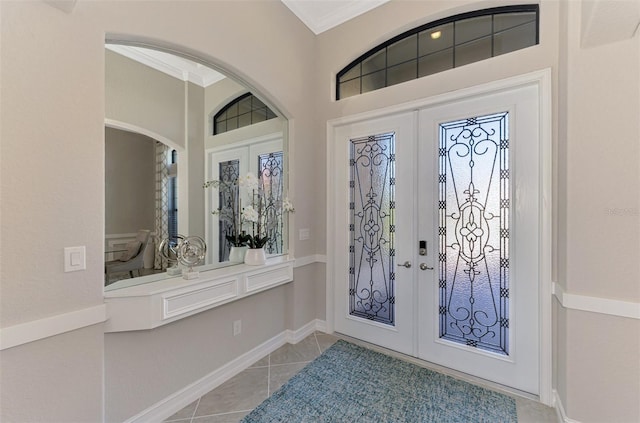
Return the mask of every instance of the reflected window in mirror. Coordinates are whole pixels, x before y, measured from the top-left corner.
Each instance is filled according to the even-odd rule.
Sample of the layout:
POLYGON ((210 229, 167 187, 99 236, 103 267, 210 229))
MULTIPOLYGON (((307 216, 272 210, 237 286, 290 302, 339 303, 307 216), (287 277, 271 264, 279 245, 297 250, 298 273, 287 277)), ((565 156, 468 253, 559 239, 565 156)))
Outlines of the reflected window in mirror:
POLYGON ((259 99, 249 92, 238 97, 230 102, 217 113, 214 118, 213 135, 217 135, 222 133, 278 117, 275 113, 259 99))
POLYGON ((283 151, 260 154, 258 157, 258 163, 259 175, 258 175, 265 201, 264 225, 266 229, 266 234, 268 241, 264 247, 267 254, 282 254, 284 243, 284 222, 282 205, 283 203, 283 174, 284 170, 283 165, 283 151))
POLYGON ((177 152, 174 148, 171 152, 170 166, 168 184, 168 235, 169 239, 176 239, 178 234, 178 201, 177 168, 177 152))
POLYGON ((235 205, 236 199, 239 198, 239 188, 236 182, 240 175, 240 161, 236 159, 234 160, 223 161, 219 163, 219 172, 221 184, 218 194, 219 208, 218 222, 219 230, 219 251, 218 258, 221 263, 229 260, 232 245, 231 241, 235 235, 233 222, 236 222, 238 218, 237 214, 239 210, 235 205))

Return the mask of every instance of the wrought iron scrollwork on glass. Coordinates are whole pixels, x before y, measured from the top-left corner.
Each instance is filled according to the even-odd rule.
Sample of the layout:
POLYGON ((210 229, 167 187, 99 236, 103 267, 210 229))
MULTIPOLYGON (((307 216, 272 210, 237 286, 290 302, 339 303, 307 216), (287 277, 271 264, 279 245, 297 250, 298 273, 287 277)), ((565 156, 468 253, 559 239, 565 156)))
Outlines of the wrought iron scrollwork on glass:
POLYGON ((219 163, 219 180, 220 178, 219 192, 219 262, 229 261, 229 254, 232 246, 226 237, 228 235, 234 235, 234 223, 237 219, 237 199, 239 195, 239 190, 236 182, 239 176, 240 164, 239 160, 232 160, 219 163))
POLYGON ((284 250, 284 225, 282 204, 283 202, 283 185, 284 181, 283 174, 283 151, 263 154, 258 157, 258 161, 259 177, 264 198, 264 221, 265 235, 269 238, 264 247, 266 254, 281 254, 284 250))
POLYGON ((394 219, 395 201, 395 133, 377 135, 350 140, 350 243, 349 294, 350 314, 355 316, 389 325, 394 325, 395 301, 395 252, 394 241, 395 223, 394 219))
POLYGON ((487 115, 440 124, 439 173, 439 289, 440 337, 455 342, 505 355, 509 354, 509 154, 508 112, 487 115))

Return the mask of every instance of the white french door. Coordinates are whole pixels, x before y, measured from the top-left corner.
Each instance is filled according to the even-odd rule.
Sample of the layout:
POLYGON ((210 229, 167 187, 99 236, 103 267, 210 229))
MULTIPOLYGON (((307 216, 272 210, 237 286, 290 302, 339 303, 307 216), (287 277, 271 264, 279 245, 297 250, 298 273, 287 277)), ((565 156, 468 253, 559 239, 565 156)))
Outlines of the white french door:
POLYGON ((423 107, 418 110, 334 126, 334 202, 333 271, 334 330, 345 334, 466 373, 534 394, 539 394, 539 346, 540 226, 541 216, 539 94, 537 85, 526 85, 423 107))
POLYGON ((335 330, 342 333, 407 354, 413 354, 415 347, 414 327, 415 323, 414 298, 416 290, 410 260, 415 233, 414 210, 416 206, 414 168, 410 164, 418 151, 415 141, 416 127, 416 113, 404 113, 336 128, 335 139, 337 143, 335 181, 342 189, 335 189, 336 215, 334 263, 337 280, 335 300, 335 330), (407 268, 401 264, 408 260, 407 268))

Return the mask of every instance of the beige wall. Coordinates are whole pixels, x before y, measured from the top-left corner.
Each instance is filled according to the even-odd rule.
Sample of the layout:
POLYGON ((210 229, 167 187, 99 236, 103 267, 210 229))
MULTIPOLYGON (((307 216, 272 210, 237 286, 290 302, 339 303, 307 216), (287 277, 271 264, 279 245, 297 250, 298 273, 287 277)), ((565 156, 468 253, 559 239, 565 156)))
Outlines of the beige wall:
POLYGON ((143 135, 111 128, 105 128, 105 234, 119 234, 134 233, 141 229, 155 230, 155 141, 143 135))
MULTIPOLYGON (((563 25, 560 34, 559 120, 558 177, 558 283, 569 293, 583 296, 639 303, 640 297, 640 144, 640 36, 619 38, 595 47, 584 47, 582 41, 590 35, 582 32, 584 11, 581 2, 563 2, 561 10, 563 25)), ((556 388, 568 416, 580 422, 618 421, 623 422, 640 422, 640 320, 579 311, 558 306, 555 316, 557 331, 555 366, 556 388)))
POLYGON ((185 147, 185 135, 187 131, 185 120, 188 98, 185 94, 185 82, 137 62, 105 48, 105 118, 126 123, 166 138, 174 143, 174 147, 185 147))
POLYGON ((100 324, 4 350, 0 354, 0 374, 1 378, 0 401, 0 420, 7 423, 48 422, 65 423, 102 422, 103 388, 102 382, 103 372, 104 337, 102 324, 100 324))
MULTIPOLYGON (((190 52, 215 64, 224 64, 296 123, 290 139, 302 157, 312 154, 318 143, 310 125, 313 117, 308 78, 313 72, 313 35, 279 0, 238 2, 140 2, 78 1, 70 14, 42 2, 0 1, 1 40, 1 177, 2 199, 0 207, 2 255, 0 265, 2 270, 0 324, 2 328, 103 304, 103 295, 105 63, 104 36, 145 41, 190 52), (63 273, 63 247, 86 245, 87 271, 63 273), (229 33, 236 34, 232 43, 214 41, 227 39, 229 33)), ((103 410, 103 364, 125 359, 134 367, 147 368, 145 363, 154 358, 136 354, 148 345, 175 345, 182 339, 172 331, 152 331, 140 337, 123 334, 107 335, 105 346, 101 325, 95 330, 77 330, 63 335, 64 345, 52 338, 2 351, 2 392, 0 421, 99 421, 103 410), (56 372, 34 373, 46 367, 47 357, 64 357, 64 365, 56 372), (37 366, 28 353, 33 350, 43 358, 37 366), (81 372, 77 378, 64 378, 75 369, 81 372), (31 400, 28 405, 14 399, 21 395, 31 400)), ((223 340, 216 348, 194 358, 177 351, 172 365, 192 366, 184 374, 202 377, 211 362, 220 363, 279 333, 283 326, 277 323, 282 311, 271 307, 268 315, 248 315, 242 326, 273 321, 262 331, 262 338, 246 338, 239 349, 223 340)), ((108 403, 107 415, 122 417, 163 399, 166 392, 152 391, 152 396, 124 402, 122 415, 115 409, 119 406, 108 403)), ((312 181, 301 177, 291 191, 294 201, 316 209, 323 205, 311 192, 312 181)), ((109 381, 109 397, 120 388, 135 390, 134 379, 119 379, 117 372, 109 381)), ((271 303, 281 304, 286 295, 283 289, 274 291, 271 303)), ((205 314, 202 322, 193 324, 195 329, 218 324, 205 314)), ((316 233, 315 220, 306 217, 300 219, 316 233)), ((293 163, 293 172, 305 173, 304 163, 293 163)), ((230 316, 237 309, 242 314, 243 304, 227 306, 230 316)), ((302 255, 315 253, 314 248, 301 248, 302 255)), ((166 390, 178 390, 177 385, 167 385, 166 390)), ((303 299, 314 307, 313 298, 303 299)))
MULTIPOLYGON (((104 209, 104 37, 133 38, 187 51, 238 74, 251 88, 261 93, 290 119, 291 194, 296 206, 293 230, 311 228, 311 240, 294 242, 296 257, 326 253, 325 224, 325 180, 326 164, 326 121, 548 67, 552 69, 554 84, 554 145, 555 228, 554 271, 557 282, 571 294, 638 302, 640 298, 638 213, 639 190, 638 158, 640 76, 639 37, 587 49, 579 47, 581 2, 541 2, 541 45, 339 102, 333 100, 335 74, 358 55, 392 36, 430 20, 477 8, 478 3, 441 1, 417 2, 396 0, 315 38, 278 0, 263 1, 171 2, 77 2, 72 13, 65 13, 42 2, 0 2, 1 115, 0 186, 1 259, 0 322, 1 328, 102 304, 104 209), (62 249, 74 245, 87 245, 87 271, 67 273, 62 272, 62 249), (227 39, 229 33, 237 34, 232 44, 212 41, 227 39)), ((154 331, 103 335, 99 325, 2 351, 1 421, 99 421, 105 393, 108 420, 129 417, 200 377, 216 365, 313 316, 324 317, 324 265, 296 269, 295 283, 224 307, 224 317, 215 310, 154 331), (240 317, 247 334, 261 333, 261 338, 246 337, 236 344, 225 330, 225 320, 240 317), (152 388, 145 386, 147 375, 165 377, 166 366, 176 366, 183 374, 152 388), (144 387, 150 390, 125 399, 118 396, 144 387), (256 313, 265 302, 284 306, 256 313), (219 343, 202 338, 209 327, 219 343), (180 345, 200 345, 202 354, 180 345), (103 392, 103 362, 108 375, 103 392)), ((583 421, 640 421, 638 364, 640 324, 638 320, 566 309, 554 302, 554 384, 570 418, 583 421)), ((504 4, 486 0, 481 7, 504 4)))
MULTIPOLYGON (((188 230, 186 236, 199 236, 205 240, 205 194, 202 184, 205 180, 205 159, 204 155, 205 123, 203 112, 205 101, 205 89, 192 83, 188 83, 187 90, 187 152, 188 178, 187 182, 188 196, 186 203, 188 203, 188 230)), ((178 194, 179 198, 181 194, 179 185, 178 194)), ((184 174, 178 170, 179 177, 184 174)), ((182 229, 179 224, 179 233, 182 229)), ((180 186, 184 189, 184 185, 180 186)))

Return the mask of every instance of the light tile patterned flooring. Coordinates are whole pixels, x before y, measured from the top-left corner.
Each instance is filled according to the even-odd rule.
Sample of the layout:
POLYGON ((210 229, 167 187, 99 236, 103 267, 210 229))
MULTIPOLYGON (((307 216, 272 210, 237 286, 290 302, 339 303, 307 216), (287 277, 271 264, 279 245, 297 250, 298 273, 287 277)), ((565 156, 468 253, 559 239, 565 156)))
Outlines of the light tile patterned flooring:
MULTIPOLYGON (((295 345, 287 344, 258 361, 245 370, 168 418, 165 422, 184 423, 237 423, 246 415, 285 383, 306 365, 318 356, 326 349, 335 343, 339 338, 332 335, 316 332, 295 345)), ((519 423, 557 423, 555 410, 528 399, 516 397, 516 404, 519 423)))

